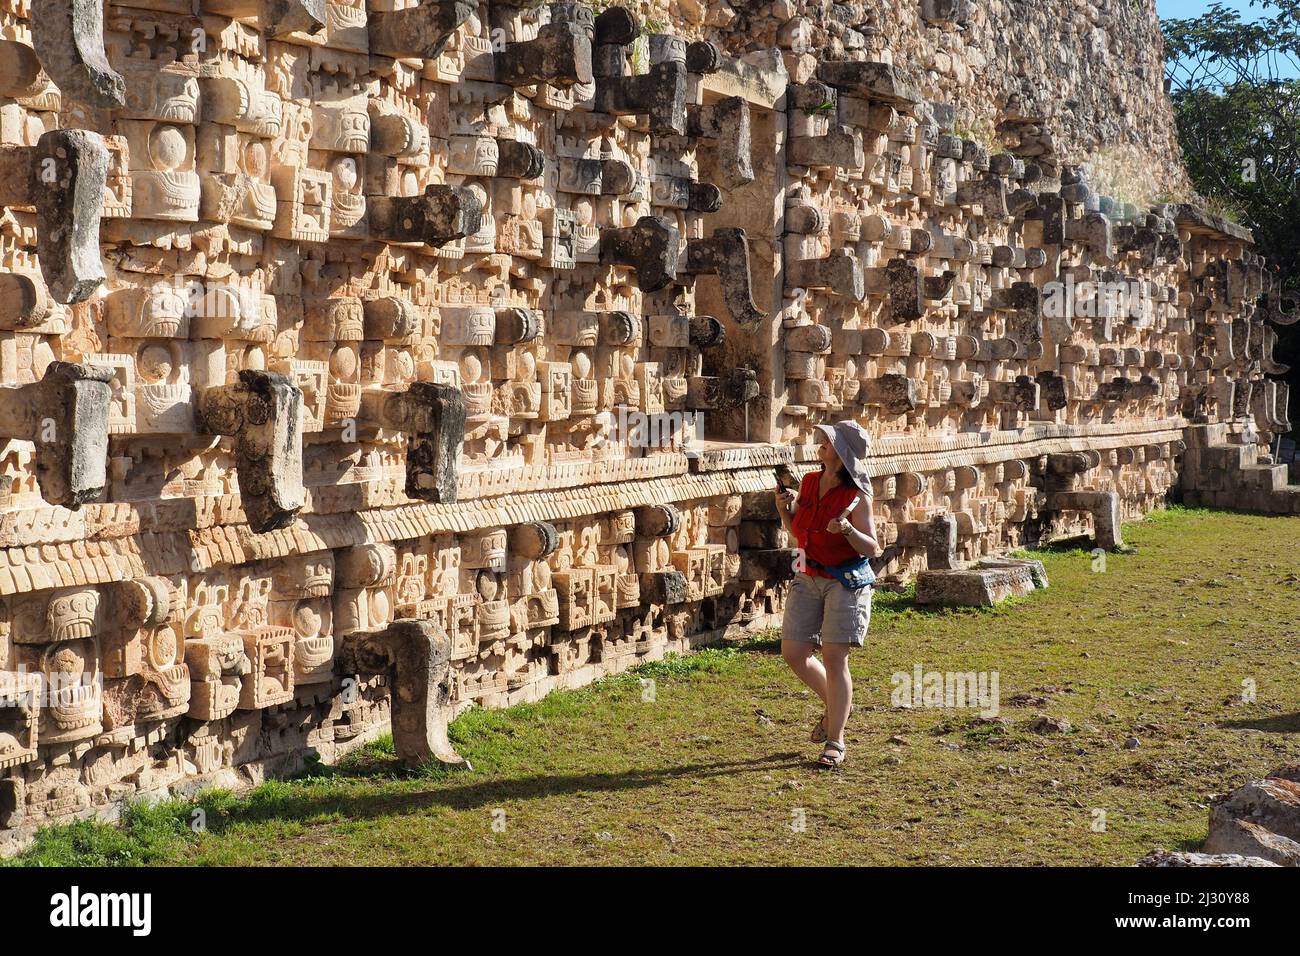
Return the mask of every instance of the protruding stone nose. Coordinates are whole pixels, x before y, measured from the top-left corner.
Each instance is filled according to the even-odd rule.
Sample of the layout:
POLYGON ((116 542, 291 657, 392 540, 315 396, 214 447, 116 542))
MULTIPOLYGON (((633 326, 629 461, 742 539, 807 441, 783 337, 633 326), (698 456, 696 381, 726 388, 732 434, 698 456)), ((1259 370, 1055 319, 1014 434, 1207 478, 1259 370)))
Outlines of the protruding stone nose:
POLYGON ((369 413, 383 427, 405 432, 408 436, 405 493, 411 498, 437 503, 454 503, 457 499, 458 472, 464 438, 466 411, 463 393, 456 387, 436 382, 414 382, 404 391, 378 391, 379 407, 369 413))
POLYGON ((989 381, 988 401, 994 405, 1008 406, 1017 410, 1027 412, 1037 409, 1040 401, 1040 388, 1038 382, 1026 375, 1020 375, 1010 382, 993 380, 989 381))
POLYGON ((561 87, 592 82, 592 39, 593 29, 590 11, 571 5, 570 9, 586 12, 587 21, 553 21, 541 27, 536 38, 527 41, 508 43, 504 49, 494 55, 497 82, 517 87, 545 83, 561 87))
POLYGON ((1109 550, 1122 545, 1120 502, 1118 493, 1113 491, 1056 491, 1048 494, 1047 507, 1052 510, 1089 512, 1093 517, 1095 540, 1098 547, 1109 550))
POLYGON ((717 228, 710 239, 691 239, 687 245, 687 259, 685 271, 694 275, 712 273, 717 275, 722 289, 724 301, 733 320, 743 325, 753 325, 767 317, 754 302, 747 240, 744 230, 739 228, 717 228))
POLYGON ((520 307, 505 307, 496 309, 495 340, 498 345, 513 345, 533 341, 541 333, 541 319, 538 313, 532 309, 520 307))
POLYGON ((818 63, 817 78, 827 84, 863 97, 892 105, 911 108, 923 98, 909 76, 891 64, 857 61, 822 61, 818 63))
POLYGON ((0 302, 4 302, 4 308, 0 310, 0 329, 11 331, 38 326, 51 315, 52 301, 42 282, 30 275, 14 272, 0 274, 0 302))
POLYGON ((689 72, 700 74, 708 74, 717 72, 721 66, 722 52, 716 44, 708 41, 694 41, 686 44, 685 51, 685 62, 689 72))
POLYGON ((637 536, 648 537, 669 537, 680 529, 682 521, 681 511, 673 504, 664 504, 639 508, 635 514, 637 536))
POLYGON ((788 146, 788 161, 791 165, 815 168, 828 168, 861 169, 865 163, 865 153, 861 137, 847 125, 837 124, 822 136, 791 136, 788 146))
POLYGON ((104 46, 103 5, 99 0, 49 0, 33 10, 30 18, 33 46, 46 72, 66 97, 96 108, 119 109, 125 105, 125 79, 109 66, 104 46))
POLYGON ((560 189, 569 192, 597 195, 623 195, 633 192, 636 188, 638 177, 635 168, 625 160, 614 158, 565 158, 560 160, 560 189))
POLYGON ((50 84, 50 78, 43 68, 39 58, 31 46, 17 41, 4 39, 0 41, 0 96, 15 98, 34 97, 50 84))
POLYGON ((898 373, 889 373, 862 382, 859 400, 866 405, 880 406, 887 414, 897 415, 913 411, 917 408, 917 394, 914 380, 898 373))
POLYGON ((632 267, 637 271, 638 287, 644 292, 653 292, 664 288, 676 278, 680 251, 680 236, 675 226, 663 216, 642 216, 634 227, 602 228, 600 243, 602 261, 632 267))
POLYGON ((1041 371, 1035 378, 1039 385, 1041 396, 1050 410, 1059 410, 1067 407, 1069 391, 1067 379, 1058 372, 1049 370, 1041 371))
POLYGON ((749 105, 743 97, 731 96, 703 106, 689 106, 688 111, 688 135, 712 139, 716 141, 718 167, 722 175, 723 184, 729 188, 736 188, 752 182, 755 177, 752 160, 752 131, 749 105))
POLYGON ((423 195, 408 197, 374 197, 369 200, 369 222, 372 236, 386 241, 422 243, 435 248, 478 232, 482 223, 482 204, 473 191, 465 187, 435 184, 427 186, 423 195))
POLYGON ((688 340, 692 346, 698 349, 714 348, 725 341, 725 327, 713 316, 692 316, 689 320, 688 340))
POLYGON ((228 436, 234 439, 237 473, 243 508, 253 531, 260 533, 285 527, 295 519, 304 502, 305 492, 302 481, 302 391, 285 376, 259 370, 240 370, 238 383, 204 389, 197 395, 196 424, 202 433, 228 436))
POLYGON ((345 634, 339 660, 343 672, 361 675, 387 674, 391 685, 392 731, 397 756, 406 766, 418 766, 434 760, 450 766, 470 769, 470 764, 454 750, 447 736, 447 726, 451 701, 451 643, 444 630, 429 620, 398 619, 379 631, 345 634))
POLYGON ((477 5, 459 0, 422 0, 418 6, 389 12, 371 10, 367 15, 370 46, 370 52, 392 57, 415 57, 429 59, 439 56, 455 31, 477 13, 477 5))
POLYGON ((411 117, 384 106, 381 100, 371 99, 368 103, 368 114, 370 118, 370 146, 372 152, 395 157, 414 157, 427 150, 429 143, 428 128, 411 117))
POLYGON ((48 366, 41 381, 22 386, 0 388, 0 436, 29 440, 35 444, 35 470, 42 496, 48 503, 73 509, 100 496, 106 485, 111 369, 55 361, 48 366))
POLYGON ((594 18, 593 26, 595 42, 600 45, 626 46, 634 42, 640 33, 640 25, 634 14, 627 7, 613 6, 607 8, 594 18))
POLYGON ((827 289, 833 294, 843 296, 860 303, 865 297, 865 282, 861 266, 856 256, 843 249, 834 249, 827 258, 819 259, 791 260, 787 265, 787 286, 802 288, 827 289))
POLYGON ((628 115, 644 115, 648 117, 650 129, 655 134, 684 136, 687 132, 686 103, 687 70, 684 63, 677 61, 665 61, 651 67, 646 74, 634 76, 619 75, 599 78, 596 83, 595 110, 617 116, 628 115))
POLYGON ((42 134, 35 147, 0 146, 0 206, 31 206, 36 209, 38 257, 47 288, 56 301, 67 304, 85 301, 106 278, 100 255, 99 232, 108 167, 108 150, 101 135, 90 131, 61 129, 42 134))
POLYGON ((917 321, 925 314, 921 276, 916 266, 902 258, 891 259, 884 271, 885 281, 892 320, 896 322, 917 321))
POLYGON ((519 141, 502 139, 497 141, 499 155, 497 173, 498 177, 505 177, 523 179, 535 179, 541 176, 545 170, 545 154, 537 146, 519 141))
POLYGON ((756 399, 760 393, 756 370, 748 368, 728 369, 722 376, 693 376, 688 379, 686 404, 689 409, 705 411, 719 411, 738 408, 756 399))

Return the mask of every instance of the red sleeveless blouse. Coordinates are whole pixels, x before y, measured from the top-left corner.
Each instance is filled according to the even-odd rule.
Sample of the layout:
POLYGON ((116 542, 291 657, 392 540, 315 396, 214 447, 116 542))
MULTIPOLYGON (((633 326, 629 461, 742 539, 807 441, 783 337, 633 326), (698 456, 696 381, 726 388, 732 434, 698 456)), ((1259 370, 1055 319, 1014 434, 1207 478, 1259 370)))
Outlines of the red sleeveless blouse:
MULTIPOLYGON (((792 521, 792 527, 798 544, 808 558, 826 566, 838 565, 861 557, 845 535, 828 532, 827 525, 847 508, 855 497, 863 497, 863 491, 851 485, 839 485, 832 489, 823 497, 819 496, 819 485, 822 475, 821 471, 813 471, 803 478, 797 500, 798 507, 792 521)), ((827 573, 810 565, 806 568, 807 574, 823 577, 832 577, 827 573)))

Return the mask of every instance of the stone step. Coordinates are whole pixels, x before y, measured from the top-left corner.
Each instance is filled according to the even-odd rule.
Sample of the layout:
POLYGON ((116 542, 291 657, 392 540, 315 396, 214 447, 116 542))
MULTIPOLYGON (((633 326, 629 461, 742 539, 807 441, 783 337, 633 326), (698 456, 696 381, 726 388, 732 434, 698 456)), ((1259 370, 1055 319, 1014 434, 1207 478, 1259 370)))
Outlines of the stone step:
POLYGON ((1257 445, 1228 445, 1211 445, 1201 451, 1201 461, 1206 468, 1235 472, 1255 465, 1257 461, 1257 445))
POLYGON ((1286 487, 1273 491, 1270 495, 1270 513, 1300 515, 1300 485, 1287 485, 1286 487))
POLYGON ((1243 480, 1251 487, 1259 487, 1269 491, 1277 491, 1285 489, 1289 486, 1289 478, 1288 467, 1281 465, 1257 465, 1242 469, 1243 480))

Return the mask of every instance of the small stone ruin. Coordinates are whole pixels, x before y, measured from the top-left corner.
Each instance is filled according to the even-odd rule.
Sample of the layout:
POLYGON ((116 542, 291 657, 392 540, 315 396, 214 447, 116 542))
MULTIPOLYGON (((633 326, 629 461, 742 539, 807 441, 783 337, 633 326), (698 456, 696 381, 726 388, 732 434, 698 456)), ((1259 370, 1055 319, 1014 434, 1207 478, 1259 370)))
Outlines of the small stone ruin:
POLYGON ((1046 583, 1040 568, 999 558, 1011 549, 1078 534, 1115 547, 1121 526, 1181 492, 1188 501, 1300 513, 1300 494, 1267 451, 1289 424, 1273 326, 1296 321, 1245 230, 1191 205, 1166 102, 1152 0, 882 0, 606 4, 384 0, 0 0, 0 741, 0 832, 109 808, 123 797, 294 772, 312 752, 329 761, 391 725, 402 759, 462 762, 447 739, 446 720, 466 705, 503 706, 777 622, 795 554, 773 508, 774 469, 812 470, 814 425, 852 416, 870 429, 882 583, 920 579, 919 599, 984 603, 1046 583))

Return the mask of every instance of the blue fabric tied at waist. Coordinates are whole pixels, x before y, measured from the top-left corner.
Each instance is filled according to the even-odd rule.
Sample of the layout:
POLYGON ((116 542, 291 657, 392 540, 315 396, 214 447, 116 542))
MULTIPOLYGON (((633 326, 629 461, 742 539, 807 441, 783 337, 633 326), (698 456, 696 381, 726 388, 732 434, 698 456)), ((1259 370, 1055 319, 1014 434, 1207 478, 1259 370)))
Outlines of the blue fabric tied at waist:
POLYGON ((809 558, 805 558, 807 565, 830 574, 836 581, 849 590, 856 590, 873 585, 876 579, 876 575, 871 565, 869 558, 863 556, 858 559, 832 566, 824 565, 809 558))

